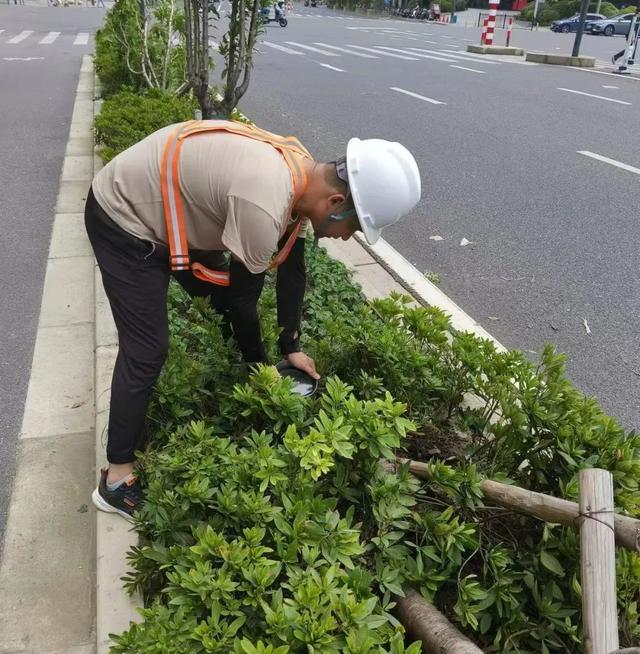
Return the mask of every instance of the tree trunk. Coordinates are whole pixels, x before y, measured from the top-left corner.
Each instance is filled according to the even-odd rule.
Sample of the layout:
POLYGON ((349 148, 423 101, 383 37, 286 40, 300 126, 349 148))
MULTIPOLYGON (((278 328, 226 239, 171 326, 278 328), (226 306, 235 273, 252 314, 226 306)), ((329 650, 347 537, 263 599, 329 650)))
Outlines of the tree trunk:
POLYGON ((410 636, 422 642, 424 652, 428 654, 483 654, 481 650, 471 641, 463 635, 449 622, 447 618, 415 591, 408 589, 404 598, 397 597, 396 615, 405 627, 410 636))

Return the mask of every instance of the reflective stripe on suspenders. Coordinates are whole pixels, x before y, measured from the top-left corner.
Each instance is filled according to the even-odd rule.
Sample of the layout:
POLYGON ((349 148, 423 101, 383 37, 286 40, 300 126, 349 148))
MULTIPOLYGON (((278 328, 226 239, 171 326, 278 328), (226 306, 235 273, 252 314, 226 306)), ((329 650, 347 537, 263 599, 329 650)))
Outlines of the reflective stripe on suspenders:
MULTIPOLYGON (((281 153, 291 173, 293 185, 293 194, 288 214, 290 220, 293 206, 306 187, 306 175, 295 155, 310 157, 308 152, 295 137, 280 137, 255 127, 241 123, 214 121, 192 121, 178 127, 171 135, 165 147, 162 163, 161 178, 162 195, 170 254, 171 271, 190 270, 200 280, 227 287, 230 283, 229 272, 209 269, 198 263, 190 264, 179 181, 179 158, 184 139, 194 134, 205 132, 223 131, 240 135, 270 144, 281 153)), ((285 245, 271 261, 270 268, 276 267, 285 261, 297 239, 301 226, 299 219, 285 245)))

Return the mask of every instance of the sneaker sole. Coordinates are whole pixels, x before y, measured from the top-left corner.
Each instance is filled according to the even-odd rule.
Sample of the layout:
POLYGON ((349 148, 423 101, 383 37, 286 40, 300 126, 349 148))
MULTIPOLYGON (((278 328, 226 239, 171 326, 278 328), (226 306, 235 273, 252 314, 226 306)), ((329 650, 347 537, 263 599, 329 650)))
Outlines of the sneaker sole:
POLYGON ((108 513, 115 513, 120 515, 124 518, 130 522, 134 521, 131 515, 111 505, 105 501, 100 494, 97 488, 92 492, 92 501, 95 507, 99 510, 108 513))

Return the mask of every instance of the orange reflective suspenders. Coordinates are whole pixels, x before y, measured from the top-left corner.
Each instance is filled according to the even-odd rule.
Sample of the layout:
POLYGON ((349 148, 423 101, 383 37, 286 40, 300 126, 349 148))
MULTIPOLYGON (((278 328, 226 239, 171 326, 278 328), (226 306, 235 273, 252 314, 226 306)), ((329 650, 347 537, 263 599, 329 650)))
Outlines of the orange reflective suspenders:
MULTIPOLYGON (((295 137, 280 137, 250 125, 228 121, 204 120, 188 122, 180 125, 170 136, 164 150, 161 173, 161 182, 163 202, 172 271, 191 270, 194 276, 204 281, 227 287, 230 283, 230 277, 228 272, 209 269, 198 263, 190 263, 179 178, 179 159, 182 145, 187 137, 197 133, 222 131, 232 133, 268 143, 281 153, 291 173, 293 185, 293 196, 288 210, 289 220, 294 204, 304 192, 307 182, 306 175, 296 156, 311 157, 309 153, 295 137)), ((295 243, 300 230, 299 219, 285 245, 272 259, 270 267, 275 268, 285 261, 295 243)))

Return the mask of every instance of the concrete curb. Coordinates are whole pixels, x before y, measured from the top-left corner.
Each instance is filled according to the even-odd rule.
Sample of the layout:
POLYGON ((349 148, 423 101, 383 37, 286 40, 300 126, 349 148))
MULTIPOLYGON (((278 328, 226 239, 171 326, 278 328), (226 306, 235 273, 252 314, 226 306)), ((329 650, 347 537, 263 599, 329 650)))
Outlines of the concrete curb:
POLYGON ((536 63, 584 68, 591 68, 595 67, 596 58, 587 56, 579 56, 577 57, 546 53, 529 52, 526 56, 526 61, 536 63))
POLYGON ((522 56, 526 53, 522 48, 515 47, 480 45, 468 45, 466 50, 470 53, 481 54, 522 56))
MULTIPOLYGON (((143 606, 142 598, 138 594, 131 596, 124 590, 122 578, 129 570, 125 553, 140 542, 131 525, 118 515, 96 511, 96 626, 97 654, 108 654, 111 643, 110 634, 119 634, 128 629, 131 621, 137 621, 141 619, 136 609, 143 606)), ((117 333, 98 267, 94 261, 95 325, 95 432, 96 479, 99 478, 100 469, 107 466, 105 449, 109 410, 111 377, 118 349, 117 333)), ((99 98, 99 80, 94 76, 94 100, 91 107, 91 118, 99 113, 102 102, 99 98)), ((102 163, 94 148, 94 154, 92 163, 94 176, 102 167, 102 163)))

